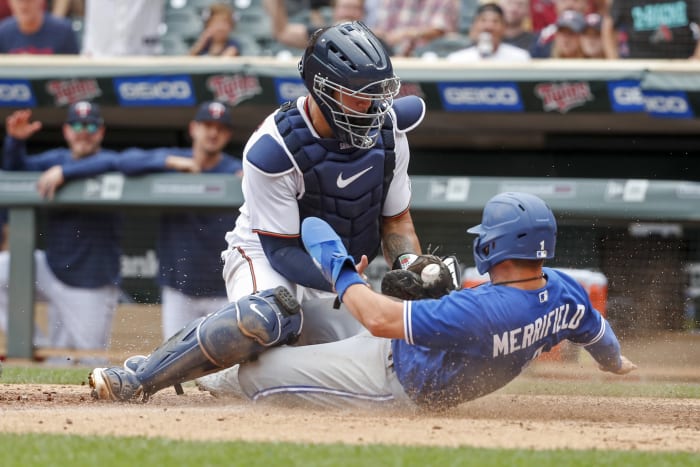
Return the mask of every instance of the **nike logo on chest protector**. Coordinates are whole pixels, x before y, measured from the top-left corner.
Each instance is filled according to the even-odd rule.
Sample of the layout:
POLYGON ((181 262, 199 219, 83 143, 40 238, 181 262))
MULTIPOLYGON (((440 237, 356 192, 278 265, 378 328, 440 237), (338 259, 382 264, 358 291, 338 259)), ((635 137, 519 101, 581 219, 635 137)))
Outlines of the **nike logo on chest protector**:
POLYGON ((373 166, 371 166, 363 170, 362 171, 351 176, 346 179, 343 178, 343 172, 339 173, 336 182, 338 188, 342 189, 348 186, 358 179, 373 168, 373 166))

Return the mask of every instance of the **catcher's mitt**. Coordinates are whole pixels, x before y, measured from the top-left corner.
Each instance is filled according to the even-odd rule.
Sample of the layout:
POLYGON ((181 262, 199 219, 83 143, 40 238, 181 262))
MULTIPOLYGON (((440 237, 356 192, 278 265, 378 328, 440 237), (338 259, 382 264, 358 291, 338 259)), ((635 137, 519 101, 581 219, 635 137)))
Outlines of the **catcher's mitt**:
POLYGON ((433 255, 419 255, 402 269, 395 269, 387 272, 381 282, 381 293, 404 300, 413 300, 425 298, 438 298, 449 293, 459 285, 458 266, 454 257, 448 257, 443 261, 440 257, 433 255))

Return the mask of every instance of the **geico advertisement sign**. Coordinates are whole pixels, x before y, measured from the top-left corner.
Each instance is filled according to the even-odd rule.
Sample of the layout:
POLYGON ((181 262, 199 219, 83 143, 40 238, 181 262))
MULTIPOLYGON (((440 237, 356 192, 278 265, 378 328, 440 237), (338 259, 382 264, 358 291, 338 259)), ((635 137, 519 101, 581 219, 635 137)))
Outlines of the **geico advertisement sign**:
POLYGON ((282 104, 286 102, 295 100, 301 96, 307 95, 308 91, 303 81, 299 78, 277 78, 274 80, 277 99, 279 104, 282 104))
POLYGON ((645 112, 660 117, 683 118, 693 118, 694 114, 688 100, 686 93, 682 91, 655 91, 642 89, 638 81, 616 81, 608 83, 609 95, 613 111, 618 112, 645 112))
POLYGON ((663 92, 665 91, 643 91, 645 111, 652 115, 659 117, 682 118, 693 118, 693 112, 688 102, 686 94, 681 91, 663 92))
POLYGON ((0 106, 7 107, 17 106, 32 107, 35 105, 35 99, 30 85, 28 81, 20 80, 0 80, 0 106))
POLYGON ((518 112, 523 111, 523 103, 517 85, 513 83, 439 83, 438 87, 443 107, 446 111, 495 111, 518 112))
POLYGON ((164 76, 128 78, 114 78, 115 89, 120 105, 125 106, 168 106, 192 105, 196 102, 190 76, 164 76))

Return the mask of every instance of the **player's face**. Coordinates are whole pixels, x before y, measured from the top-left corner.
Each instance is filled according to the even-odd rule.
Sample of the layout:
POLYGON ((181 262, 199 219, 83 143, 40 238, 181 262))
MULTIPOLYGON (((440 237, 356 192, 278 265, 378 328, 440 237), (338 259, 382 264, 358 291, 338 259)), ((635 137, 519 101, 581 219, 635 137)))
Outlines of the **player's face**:
POLYGON ((190 126, 190 135, 193 141, 193 144, 196 149, 201 150, 210 155, 218 155, 224 147, 230 141, 232 134, 231 130, 222 124, 217 122, 193 122, 190 126))
POLYGON ((64 137, 72 153, 75 158, 83 158, 91 155, 99 151, 105 132, 105 127, 92 123, 87 123, 77 122, 70 124, 64 124, 63 129, 64 137))
POLYGON ((367 113, 372 105, 372 96, 365 94, 360 94, 362 93, 351 95, 341 92, 337 92, 336 97, 345 113, 351 114, 355 113, 359 113, 363 114, 367 113))

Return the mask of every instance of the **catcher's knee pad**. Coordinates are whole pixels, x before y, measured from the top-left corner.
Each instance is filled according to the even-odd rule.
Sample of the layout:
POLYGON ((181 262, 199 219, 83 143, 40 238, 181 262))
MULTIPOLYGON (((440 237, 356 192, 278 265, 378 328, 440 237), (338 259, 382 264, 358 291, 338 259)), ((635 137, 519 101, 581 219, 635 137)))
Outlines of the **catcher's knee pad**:
POLYGON ((222 367, 226 367, 253 359, 267 348, 294 342, 302 331, 303 315, 299 303, 285 287, 278 287, 244 297, 209 316, 198 327, 198 339, 202 350, 211 362, 222 367))
POLYGON ((267 290, 242 298, 238 302, 229 304, 213 314, 193 321, 159 347, 132 370, 143 387, 144 399, 161 389, 200 377, 230 366, 252 360, 269 347, 294 341, 302 331, 303 315, 296 299, 283 286, 273 290, 267 290))

